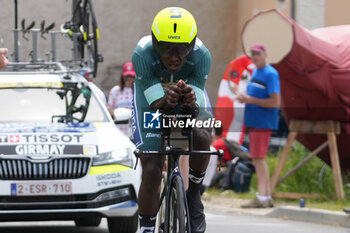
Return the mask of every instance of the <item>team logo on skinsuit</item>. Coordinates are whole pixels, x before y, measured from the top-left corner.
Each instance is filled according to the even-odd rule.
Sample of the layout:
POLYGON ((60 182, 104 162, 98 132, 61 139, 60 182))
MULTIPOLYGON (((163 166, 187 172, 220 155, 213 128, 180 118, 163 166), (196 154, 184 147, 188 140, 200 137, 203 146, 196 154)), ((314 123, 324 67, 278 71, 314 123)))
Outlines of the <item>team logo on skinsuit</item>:
POLYGON ((160 114, 158 109, 156 112, 144 112, 144 128, 147 129, 160 129, 161 127, 161 119, 160 121, 161 112, 160 114))

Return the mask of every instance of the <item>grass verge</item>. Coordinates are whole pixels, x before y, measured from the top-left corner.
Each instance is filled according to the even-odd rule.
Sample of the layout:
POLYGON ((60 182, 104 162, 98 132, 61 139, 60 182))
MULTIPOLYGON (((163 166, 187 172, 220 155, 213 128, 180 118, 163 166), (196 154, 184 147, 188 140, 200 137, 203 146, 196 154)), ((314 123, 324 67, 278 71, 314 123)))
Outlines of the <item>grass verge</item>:
MULTIPOLYGON (((317 157, 315 156, 295 173, 289 177, 276 187, 276 192, 292 192, 303 193, 320 194, 324 197, 318 199, 312 198, 305 198, 305 207, 340 211, 345 207, 350 206, 350 188, 346 188, 346 184, 350 182, 350 174, 343 174, 343 179, 345 195, 345 200, 336 200, 335 195, 335 189, 332 171, 331 167, 330 167, 317 157)), ((236 193, 232 191, 228 192, 215 188, 211 188, 206 192, 213 197, 220 197, 242 199, 254 199, 257 191, 257 182, 256 175, 254 174, 251 181, 250 191, 246 193, 236 193)), ((299 143, 295 143, 288 157, 288 159, 281 175, 282 176, 306 157, 310 153, 304 146, 299 143)), ((270 170, 270 174, 272 174, 279 160, 282 151, 279 151, 274 153, 270 152, 268 155, 266 160, 270 170)), ((275 199, 276 205, 299 205, 299 200, 291 199, 275 199)))

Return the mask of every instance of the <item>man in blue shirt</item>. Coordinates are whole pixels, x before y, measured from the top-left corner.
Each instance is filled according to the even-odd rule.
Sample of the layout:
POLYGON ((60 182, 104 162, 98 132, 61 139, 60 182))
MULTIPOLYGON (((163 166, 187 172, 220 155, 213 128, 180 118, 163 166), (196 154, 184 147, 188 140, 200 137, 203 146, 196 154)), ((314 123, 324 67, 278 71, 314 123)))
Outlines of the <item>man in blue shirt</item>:
POLYGON ((244 123, 248 127, 249 133, 249 146, 250 154, 254 162, 257 176, 258 186, 258 194, 256 199, 242 206, 244 208, 264 208, 273 207, 273 202, 271 197, 270 176, 268 167, 265 159, 269 144, 270 137, 273 130, 278 128, 278 109, 280 105, 280 89, 279 74, 271 65, 267 63, 267 55, 265 47, 259 43, 251 47, 251 57, 253 62, 257 68, 253 71, 252 78, 247 87, 247 94, 241 94, 236 97, 241 102, 246 104, 245 107, 244 123))

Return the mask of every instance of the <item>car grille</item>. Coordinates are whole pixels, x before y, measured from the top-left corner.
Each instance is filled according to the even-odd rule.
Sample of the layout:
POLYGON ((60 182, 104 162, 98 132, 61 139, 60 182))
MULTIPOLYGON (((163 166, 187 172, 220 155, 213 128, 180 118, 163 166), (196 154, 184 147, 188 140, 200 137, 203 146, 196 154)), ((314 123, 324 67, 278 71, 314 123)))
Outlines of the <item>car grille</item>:
POLYGON ((21 159, 0 159, 0 179, 5 180, 20 180, 63 179, 70 179, 79 178, 85 176, 88 171, 90 163, 90 158, 64 158, 60 159, 54 159, 48 162, 36 163, 27 160, 21 159))

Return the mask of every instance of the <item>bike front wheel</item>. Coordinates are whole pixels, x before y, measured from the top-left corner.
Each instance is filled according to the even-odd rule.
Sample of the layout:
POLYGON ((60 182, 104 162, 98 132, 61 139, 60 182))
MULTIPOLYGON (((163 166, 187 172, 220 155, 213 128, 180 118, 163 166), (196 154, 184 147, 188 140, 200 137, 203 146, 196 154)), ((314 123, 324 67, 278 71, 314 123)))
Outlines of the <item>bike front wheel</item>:
POLYGON ((186 203, 186 197, 182 178, 176 175, 172 181, 172 187, 169 191, 168 196, 168 202, 166 208, 165 229, 164 233, 185 233, 189 232, 189 227, 190 225, 188 221, 189 217, 188 209, 186 203))
POLYGON ((165 172, 163 172, 160 187, 160 205, 157 216, 156 225, 156 231, 154 232, 163 233, 164 233, 164 227, 166 208, 166 196, 165 196, 167 184, 167 173, 165 172))
POLYGON ((83 21, 84 33, 84 40, 86 44, 87 55, 86 60, 87 58, 87 64, 92 70, 91 74, 92 72, 93 77, 96 77, 99 59, 98 48, 99 31, 94 11, 93 10, 92 2, 89 0, 85 2, 84 9, 84 17, 83 21))

